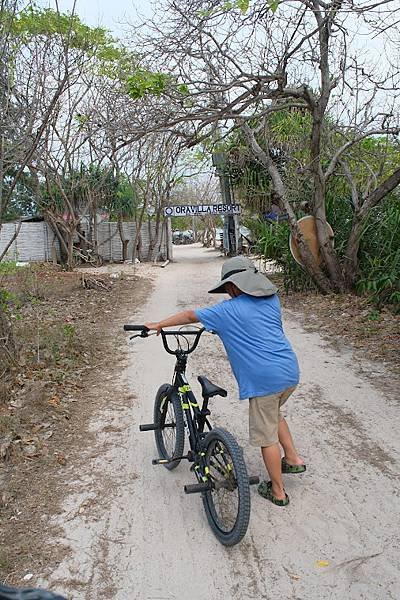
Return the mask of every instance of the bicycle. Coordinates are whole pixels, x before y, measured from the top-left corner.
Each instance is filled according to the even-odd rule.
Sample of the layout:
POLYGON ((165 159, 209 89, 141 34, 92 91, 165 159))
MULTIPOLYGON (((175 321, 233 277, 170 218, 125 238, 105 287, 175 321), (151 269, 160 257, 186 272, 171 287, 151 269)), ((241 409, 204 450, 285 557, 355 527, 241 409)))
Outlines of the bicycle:
MULTIPOLYGON (((208 406, 210 398, 217 396, 227 397, 227 391, 202 376, 197 377, 202 389, 203 403, 200 407, 186 378, 187 357, 197 348, 201 336, 205 329, 161 330, 162 341, 166 351, 177 358, 172 383, 161 385, 157 392, 154 404, 154 416, 153 423, 140 425, 140 431, 154 431, 159 458, 152 460, 152 465, 162 465, 169 470, 175 469, 184 458, 192 463, 191 470, 197 478, 197 483, 183 486, 186 494, 201 493, 208 522, 217 539, 226 546, 231 546, 240 542, 246 533, 250 516, 250 485, 259 483, 259 477, 249 477, 241 448, 231 433, 222 428, 213 428, 209 419, 211 412, 208 406), (177 342, 177 348, 172 350, 167 341, 168 336, 174 336, 177 342), (184 455, 185 431, 189 444, 189 451, 184 455), (195 336, 192 343, 188 341, 188 336, 195 336)), ((145 325, 125 325, 123 330, 141 332, 129 338, 146 338, 153 334, 145 325)))
POLYGON ((74 247, 73 252, 74 258, 77 266, 84 264, 87 264, 93 267, 101 267, 104 263, 103 258, 93 249, 89 248, 84 251, 74 247))

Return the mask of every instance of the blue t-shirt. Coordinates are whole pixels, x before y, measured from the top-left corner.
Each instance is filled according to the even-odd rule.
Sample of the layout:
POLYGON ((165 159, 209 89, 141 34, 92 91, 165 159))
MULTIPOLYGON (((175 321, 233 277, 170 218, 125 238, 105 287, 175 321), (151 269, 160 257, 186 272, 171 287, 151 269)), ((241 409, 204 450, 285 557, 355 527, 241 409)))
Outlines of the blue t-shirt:
POLYGON ((296 356, 283 331, 279 298, 276 294, 268 297, 254 297, 246 294, 242 294, 237 297, 217 304, 209 308, 198 309, 194 312, 207 331, 212 331, 219 335, 223 343, 234 374, 239 386, 240 400, 277 393, 297 384, 299 380, 299 369, 296 356))

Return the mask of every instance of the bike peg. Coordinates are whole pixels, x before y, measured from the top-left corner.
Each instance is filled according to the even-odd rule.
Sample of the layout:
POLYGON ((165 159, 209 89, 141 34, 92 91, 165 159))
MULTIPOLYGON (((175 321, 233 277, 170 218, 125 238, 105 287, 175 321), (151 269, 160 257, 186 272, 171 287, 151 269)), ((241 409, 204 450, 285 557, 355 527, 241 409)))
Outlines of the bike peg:
POLYGON ((151 423, 153 424, 143 424, 139 426, 139 429, 142 433, 142 431, 150 431, 159 429, 159 425, 157 424, 151 423))
POLYGON ((192 484, 184 486, 184 490, 186 494, 199 493, 208 492, 206 491, 211 491, 212 487, 210 482, 206 482, 204 483, 192 484))

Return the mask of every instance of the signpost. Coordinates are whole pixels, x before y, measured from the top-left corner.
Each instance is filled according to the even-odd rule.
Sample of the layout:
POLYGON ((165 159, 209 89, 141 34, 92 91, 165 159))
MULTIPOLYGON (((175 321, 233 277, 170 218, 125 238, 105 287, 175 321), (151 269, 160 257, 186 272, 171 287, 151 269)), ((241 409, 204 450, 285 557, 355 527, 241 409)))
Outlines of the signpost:
POLYGON ((239 204, 216 204, 212 205, 181 205, 164 207, 164 217, 189 216, 230 215, 239 215, 241 211, 239 204))
MULTIPOLYGON (((231 184, 230 175, 227 163, 227 156, 222 152, 215 152, 212 156, 213 165, 216 169, 216 173, 219 179, 222 199, 228 204, 233 204, 233 192, 231 184)), ((238 254, 240 249, 239 219, 235 213, 224 215, 224 241, 223 243, 224 249, 227 255, 232 256, 238 254)))
POLYGON ((233 256, 239 253, 240 248, 239 216, 241 212, 240 204, 234 202, 233 193, 229 174, 226 164, 226 156, 222 153, 214 153, 212 157, 214 166, 220 181, 221 194, 223 203, 208 205, 183 205, 169 206, 164 208, 164 215, 170 225, 170 217, 223 216, 224 226, 223 247, 226 255, 233 256))

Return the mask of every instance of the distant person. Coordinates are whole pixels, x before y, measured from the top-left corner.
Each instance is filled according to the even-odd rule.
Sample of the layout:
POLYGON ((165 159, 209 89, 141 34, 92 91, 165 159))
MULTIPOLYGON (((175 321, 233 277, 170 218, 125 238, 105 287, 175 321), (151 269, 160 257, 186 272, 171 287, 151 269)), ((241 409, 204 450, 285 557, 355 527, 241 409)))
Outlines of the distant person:
POLYGON ((249 399, 249 432, 250 444, 261 448, 262 455, 270 480, 261 482, 258 487, 259 494, 279 506, 285 506, 290 502, 282 482, 282 473, 301 473, 306 470, 306 466, 296 450, 286 421, 280 409, 294 391, 299 380, 299 369, 296 356, 283 331, 281 319, 281 309, 276 287, 264 275, 259 272, 252 261, 242 255, 227 260, 222 266, 221 279, 208 293, 227 293, 231 298, 208 308, 183 311, 157 323, 146 323, 147 327, 159 333, 162 328, 201 322, 206 330, 215 332, 222 340, 239 387, 240 400, 249 399), (281 445, 285 454, 281 459, 281 445))

